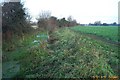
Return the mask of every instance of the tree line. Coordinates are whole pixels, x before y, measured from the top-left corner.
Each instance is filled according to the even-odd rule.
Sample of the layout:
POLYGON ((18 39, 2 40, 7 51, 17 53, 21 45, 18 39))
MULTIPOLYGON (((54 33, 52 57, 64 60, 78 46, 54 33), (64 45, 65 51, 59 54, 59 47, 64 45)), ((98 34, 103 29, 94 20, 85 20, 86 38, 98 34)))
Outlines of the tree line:
MULTIPOLYGON (((33 30, 30 23, 31 17, 27 12, 26 8, 22 7, 25 6, 20 2, 14 2, 8 1, 10 2, 4 2, 2 5, 2 29, 3 37, 2 35, 3 39, 2 37, 3 40, 7 40, 9 41, 13 36, 17 35, 18 37, 22 37, 23 35, 32 31, 33 30)), ((55 28, 62 27, 68 27, 76 25, 77 23, 75 19, 72 19, 72 18, 70 15, 67 20, 64 18, 60 19, 56 19, 58 18, 54 16, 51 16, 51 13, 48 11, 43 11, 43 13, 42 11, 37 19, 38 21, 37 23, 39 28, 40 28, 50 31, 48 32, 52 32, 55 28)))
POLYGON ((76 20, 71 17, 73 16, 69 16, 67 19, 67 21, 65 18, 59 19, 56 18, 58 17, 52 16, 51 17, 51 13, 48 11, 42 11, 37 19, 39 21, 37 23, 39 28, 43 28, 51 32, 57 28, 65 27, 69 27, 73 26, 78 25, 78 24, 76 20))
POLYGON ((101 21, 96 21, 93 23, 89 23, 90 26, 117 26, 120 25, 115 22, 111 23, 112 24, 105 23, 101 23, 101 21))
MULTIPOLYGON (((1 39, 5 40, 9 40, 7 41, 11 40, 11 38, 15 35, 19 37, 21 37, 25 34, 28 34, 34 30, 31 26, 30 21, 31 21, 31 17, 27 12, 26 8, 22 7, 25 5, 20 2, 12 2, 8 1, 10 2, 4 2, 2 5, 2 35, 3 33, 2 37, 4 37, 1 39)), ((39 15, 37 19, 38 22, 37 23, 38 27, 46 30, 49 32, 51 32, 55 30, 56 28, 69 27, 75 26, 78 25, 77 21, 75 19, 74 20, 72 16, 69 16, 67 19, 63 17, 64 18, 58 19, 57 17, 53 16, 50 15, 52 14, 48 11, 42 11, 39 15)), ((101 24, 101 21, 97 21, 92 24, 93 23, 89 23, 89 25, 95 26, 99 26, 103 25, 104 26, 113 25, 117 25, 117 24, 115 21, 113 24, 109 24, 105 23, 101 24)))

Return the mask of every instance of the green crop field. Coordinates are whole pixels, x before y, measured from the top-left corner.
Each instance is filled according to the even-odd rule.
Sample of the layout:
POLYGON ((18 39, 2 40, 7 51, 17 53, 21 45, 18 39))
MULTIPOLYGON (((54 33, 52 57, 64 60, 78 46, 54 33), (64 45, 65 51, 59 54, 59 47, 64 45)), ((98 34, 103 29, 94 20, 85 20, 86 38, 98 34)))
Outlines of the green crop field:
POLYGON ((73 29, 73 30, 82 32, 91 34, 95 34, 95 35, 103 37, 103 38, 117 42, 118 42, 118 27, 114 26, 77 26, 70 28, 73 29))

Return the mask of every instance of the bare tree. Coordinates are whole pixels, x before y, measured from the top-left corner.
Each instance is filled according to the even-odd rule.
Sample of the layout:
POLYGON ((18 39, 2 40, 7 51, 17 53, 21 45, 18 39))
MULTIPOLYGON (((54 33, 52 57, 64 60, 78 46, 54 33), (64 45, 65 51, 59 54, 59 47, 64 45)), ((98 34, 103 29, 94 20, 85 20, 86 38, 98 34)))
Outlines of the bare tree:
POLYGON ((51 15, 51 12, 49 11, 41 11, 41 12, 38 17, 37 19, 39 20, 40 19, 49 19, 51 15))
POLYGON ((66 19, 70 22, 73 20, 72 16, 70 16, 66 19))
POLYGON ((50 18, 51 14, 49 11, 42 11, 39 15, 37 19, 38 21, 38 27, 45 29, 47 29, 48 25, 48 19, 50 18))
POLYGON ((68 27, 77 25, 77 21, 75 19, 74 20, 72 16, 70 16, 67 18, 68 22, 68 27))

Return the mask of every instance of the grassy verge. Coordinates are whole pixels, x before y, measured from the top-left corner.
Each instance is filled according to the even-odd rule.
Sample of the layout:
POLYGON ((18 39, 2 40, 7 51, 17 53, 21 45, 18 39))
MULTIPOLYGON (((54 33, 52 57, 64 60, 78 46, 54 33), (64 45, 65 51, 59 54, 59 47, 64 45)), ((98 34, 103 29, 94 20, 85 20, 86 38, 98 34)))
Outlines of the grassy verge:
POLYGON ((2 59, 3 67, 2 65, 3 69, 3 78, 9 78, 13 77, 20 72, 21 72, 21 64, 25 62, 22 62, 23 59, 30 55, 29 51, 34 47, 40 46, 41 45, 37 42, 33 42, 36 41, 38 41, 42 43, 44 40, 44 39, 36 36, 40 35, 44 35, 42 34, 46 35, 46 32, 44 31, 41 32, 37 32, 30 34, 28 34, 24 35, 24 40, 23 38, 19 38, 19 39, 15 37, 14 39, 13 37, 12 43, 3 42, 3 48, 2 55, 2 59), (15 70, 16 69, 18 70, 15 70))
POLYGON ((38 38, 30 36, 30 38, 26 38, 26 39, 25 43, 23 40, 24 47, 22 48, 18 48, 19 50, 16 49, 15 52, 10 52, 5 54, 8 54, 9 60, 19 61, 20 69, 18 73, 17 72, 16 77, 33 78, 37 78, 35 77, 42 78, 77 78, 95 76, 114 76, 118 75, 117 72, 117 67, 116 67, 118 62, 117 47, 113 46, 110 46, 101 42, 88 37, 80 34, 67 28, 62 28, 58 30, 57 30, 51 34, 51 40, 47 42, 43 39, 43 40, 40 38, 41 43, 37 45, 31 44, 31 41, 38 39, 38 38))
POLYGON ((58 78, 75 78, 95 76, 113 76, 117 75, 117 69, 116 67, 118 62, 117 49, 117 48, 110 46, 98 41, 92 39, 79 34, 66 28, 57 31, 52 34, 53 36, 54 37, 58 39, 51 44, 47 44, 47 48, 46 49, 42 49, 38 47, 33 48, 30 52, 29 51, 30 55, 26 57, 28 58, 23 59, 22 68, 22 73, 24 77, 31 78, 40 77, 58 78))

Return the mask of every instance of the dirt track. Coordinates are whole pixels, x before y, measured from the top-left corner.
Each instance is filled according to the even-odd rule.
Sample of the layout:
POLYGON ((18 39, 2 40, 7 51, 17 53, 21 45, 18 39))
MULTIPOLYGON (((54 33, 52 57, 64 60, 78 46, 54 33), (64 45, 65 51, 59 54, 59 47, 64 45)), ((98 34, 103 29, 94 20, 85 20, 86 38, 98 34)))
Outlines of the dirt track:
POLYGON ((74 31, 77 32, 83 35, 91 38, 96 40, 104 42, 106 44, 117 46, 119 46, 120 44, 119 42, 115 42, 109 39, 104 38, 104 37, 93 34, 85 33, 78 31, 74 31))

